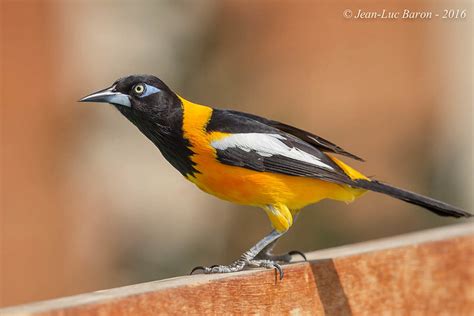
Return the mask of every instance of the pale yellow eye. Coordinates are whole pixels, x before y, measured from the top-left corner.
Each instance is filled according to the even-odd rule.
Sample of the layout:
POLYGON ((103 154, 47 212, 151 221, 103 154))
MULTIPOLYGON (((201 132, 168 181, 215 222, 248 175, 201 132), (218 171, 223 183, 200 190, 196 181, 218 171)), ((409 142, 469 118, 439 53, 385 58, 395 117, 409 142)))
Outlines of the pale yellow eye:
POLYGON ((134 88, 134 92, 137 94, 141 94, 143 93, 145 89, 143 85, 141 84, 137 84, 134 88))

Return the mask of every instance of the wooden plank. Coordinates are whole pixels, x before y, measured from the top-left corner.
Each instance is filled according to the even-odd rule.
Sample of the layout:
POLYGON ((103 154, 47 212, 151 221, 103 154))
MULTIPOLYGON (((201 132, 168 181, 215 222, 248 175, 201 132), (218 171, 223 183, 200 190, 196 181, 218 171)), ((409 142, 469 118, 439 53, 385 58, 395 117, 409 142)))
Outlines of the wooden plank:
POLYGON ((390 238, 309 253, 310 262, 284 265, 285 277, 281 282, 272 270, 255 270, 227 275, 202 275, 188 276, 141 284, 8 308, 0 309, 0 315, 117 315, 196 314, 238 314, 242 313, 281 314, 361 315, 387 313, 404 314, 408 313, 468 315, 474 313, 474 225, 469 223, 390 238))

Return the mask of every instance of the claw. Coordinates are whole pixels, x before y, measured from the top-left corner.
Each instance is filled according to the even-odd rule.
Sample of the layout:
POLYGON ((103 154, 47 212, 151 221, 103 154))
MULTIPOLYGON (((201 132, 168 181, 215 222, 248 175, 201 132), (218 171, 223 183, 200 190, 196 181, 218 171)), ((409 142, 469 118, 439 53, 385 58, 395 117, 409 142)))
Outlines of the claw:
POLYGON ((303 261, 307 261, 307 258, 304 253, 297 250, 294 250, 287 253, 292 256, 295 255, 299 255, 305 260, 303 261))
POLYGON ((278 270, 280 282, 283 279, 284 275, 283 269, 282 268, 278 263, 274 263, 274 267, 277 272, 278 270))
POLYGON ((278 273, 281 281, 283 279, 284 273, 282 268, 281 265, 273 261, 269 260, 250 260, 248 263, 249 265, 257 267, 261 267, 269 269, 273 268, 278 273))
POLYGON ((200 270, 205 271, 205 267, 201 266, 196 266, 195 269, 194 267, 190 273, 190 275, 193 275, 194 272, 198 270, 200 270))

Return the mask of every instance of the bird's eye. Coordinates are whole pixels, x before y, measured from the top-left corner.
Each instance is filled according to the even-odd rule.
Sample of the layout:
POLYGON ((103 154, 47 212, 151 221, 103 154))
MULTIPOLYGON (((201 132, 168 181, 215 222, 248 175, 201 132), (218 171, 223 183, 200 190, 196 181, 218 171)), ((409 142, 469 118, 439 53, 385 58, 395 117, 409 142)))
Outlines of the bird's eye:
POLYGON ((141 95, 145 90, 145 88, 143 84, 137 84, 134 88, 134 92, 139 95, 141 95))

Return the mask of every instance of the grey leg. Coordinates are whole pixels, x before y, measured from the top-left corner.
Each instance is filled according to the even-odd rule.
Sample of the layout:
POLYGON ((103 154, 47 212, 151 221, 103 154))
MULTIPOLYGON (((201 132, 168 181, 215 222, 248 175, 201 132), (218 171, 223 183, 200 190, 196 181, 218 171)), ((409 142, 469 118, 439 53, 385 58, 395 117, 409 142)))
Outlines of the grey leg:
POLYGON ((233 263, 229 265, 218 265, 210 267, 196 267, 191 273, 201 268, 206 274, 217 273, 225 273, 241 271, 246 267, 256 267, 275 268, 279 271, 280 275, 280 279, 284 276, 281 267, 276 263, 271 260, 261 260, 255 258, 262 250, 282 236, 285 232, 280 233, 275 230, 272 230, 271 233, 266 236, 250 249, 241 255, 241 257, 233 263))
POLYGON ((274 261, 287 263, 291 261, 292 258, 290 254, 274 255, 272 252, 273 248, 274 248, 278 241, 278 240, 279 239, 275 240, 263 249, 262 250, 261 252, 256 255, 255 259, 261 259, 270 260, 274 261))
MULTIPOLYGON (((276 255, 272 253, 272 250, 275 246, 279 239, 277 238, 269 244, 264 248, 263 247, 262 251, 255 256, 255 259, 260 259, 273 261, 287 263, 291 262, 292 258, 292 256, 297 254, 300 255, 306 262, 306 256, 301 252, 296 250, 288 252, 288 253, 280 255, 276 255)), ((293 218, 293 223, 295 223, 298 217, 299 212, 296 212, 293 218)))

